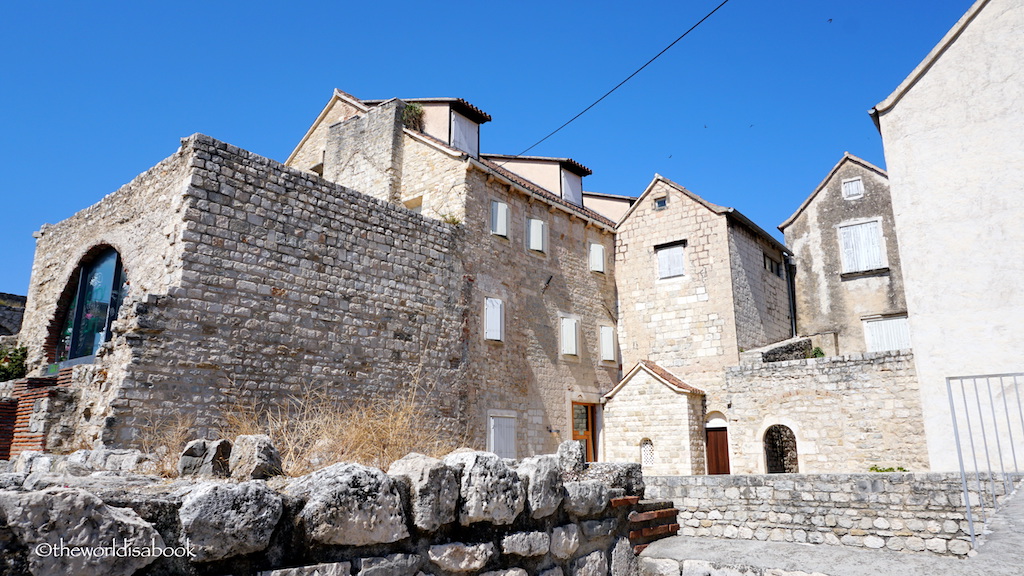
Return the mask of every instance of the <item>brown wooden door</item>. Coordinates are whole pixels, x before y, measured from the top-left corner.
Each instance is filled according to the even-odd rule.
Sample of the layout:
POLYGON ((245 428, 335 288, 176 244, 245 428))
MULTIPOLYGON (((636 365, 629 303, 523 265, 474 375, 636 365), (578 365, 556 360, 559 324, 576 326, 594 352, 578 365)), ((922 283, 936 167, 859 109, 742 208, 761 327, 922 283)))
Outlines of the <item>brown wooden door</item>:
POLYGON ((578 441, 584 446, 586 462, 590 462, 595 461, 596 456, 594 442, 594 404, 577 403, 572 402, 572 412, 573 440, 578 441))
POLYGON ((707 458, 707 473, 710 475, 725 474, 730 474, 727 428, 709 428, 706 430, 707 436, 706 452, 707 458))

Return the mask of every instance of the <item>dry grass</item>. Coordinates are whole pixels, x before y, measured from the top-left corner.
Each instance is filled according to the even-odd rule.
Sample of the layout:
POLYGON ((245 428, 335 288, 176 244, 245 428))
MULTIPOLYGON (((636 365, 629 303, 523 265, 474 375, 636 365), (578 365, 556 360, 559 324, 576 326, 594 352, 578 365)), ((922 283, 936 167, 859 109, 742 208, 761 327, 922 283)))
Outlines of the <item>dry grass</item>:
POLYGON ((337 462, 355 462, 385 470, 391 463, 413 451, 435 456, 446 454, 459 445, 462 440, 438 427, 430 411, 420 400, 414 388, 406 392, 387 396, 381 395, 368 400, 344 403, 322 392, 308 392, 301 397, 293 397, 282 403, 271 405, 255 402, 237 402, 226 411, 224 425, 220 431, 223 437, 230 438, 242 434, 268 434, 280 453, 285 473, 291 476, 299 476, 337 462))
POLYGON ((196 418, 193 413, 178 413, 167 416, 158 416, 151 414, 143 417, 143 423, 139 430, 138 440, 141 451, 154 457, 155 473, 165 477, 174 477, 178 475, 177 467, 182 451, 187 443, 196 438, 196 418))

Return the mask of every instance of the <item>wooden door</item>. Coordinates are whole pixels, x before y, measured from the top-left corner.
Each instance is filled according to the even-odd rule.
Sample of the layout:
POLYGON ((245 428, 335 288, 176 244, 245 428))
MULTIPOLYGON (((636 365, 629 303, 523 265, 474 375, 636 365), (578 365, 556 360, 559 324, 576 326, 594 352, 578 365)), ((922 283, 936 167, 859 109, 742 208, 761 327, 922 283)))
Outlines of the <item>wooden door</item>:
POLYGON ((706 428, 707 438, 706 448, 707 464, 707 474, 711 475, 724 474, 730 474, 727 428, 706 428))
POLYGON ((572 402, 572 412, 573 440, 578 441, 584 446, 585 458, 587 462, 595 461, 596 454, 594 443, 594 404, 578 403, 572 402))

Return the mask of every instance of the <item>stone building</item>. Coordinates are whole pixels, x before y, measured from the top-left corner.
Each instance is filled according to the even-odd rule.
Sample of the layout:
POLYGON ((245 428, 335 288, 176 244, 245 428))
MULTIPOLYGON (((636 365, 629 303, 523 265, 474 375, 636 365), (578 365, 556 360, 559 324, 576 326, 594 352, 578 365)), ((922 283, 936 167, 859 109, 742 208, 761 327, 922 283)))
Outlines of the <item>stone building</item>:
POLYGON ((19 332, 25 308, 26 297, 4 293, 0 293, 0 337, 14 335, 19 332))
MULTIPOLYGON (((1024 337, 1024 231, 1020 221, 1024 210, 1024 147, 1024 79, 1020 64, 1024 57, 1024 5, 1014 0, 978 0, 898 87, 871 111, 883 140, 891 190, 893 211, 902 260, 910 332, 920 384, 930 462, 934 470, 953 470, 958 467, 953 426, 946 389, 947 378, 972 381, 987 375, 1011 375, 990 380, 995 398, 1014 397, 1014 389, 1024 382, 1024 363, 1019 346, 1024 337)), ((1024 436, 1019 424, 1011 423, 1013 434, 1018 439, 1024 436)), ((1007 452, 1007 437, 1000 443, 1007 452)))
POLYGON ((909 335, 898 244, 894 226, 888 181, 885 171, 847 152, 805 201, 779 228, 785 234, 787 247, 792 250, 795 269, 793 276, 797 333, 812 338, 826 356, 834 356, 910 348, 909 335))
POLYGON ((604 446, 609 457, 639 459, 644 452, 650 456, 648 464, 663 473, 670 466, 683 473, 703 473, 706 459, 709 473, 728 473, 729 452, 737 448, 728 441, 725 425, 730 407, 726 401, 725 368, 738 364, 742 351, 784 340, 792 335, 792 323, 785 267, 786 248, 736 210, 713 204, 658 174, 617 225, 616 264, 619 298, 619 342, 624 366, 644 365, 644 370, 633 369, 612 393, 606 396, 604 446), (675 427, 660 432, 662 416, 669 415, 675 427), (705 441, 711 443, 705 460, 705 441), (660 410, 650 410, 653 401, 660 410))
POLYGON ((201 433, 213 430, 234 401, 280 402, 312 391, 356 399, 382 394, 422 393, 439 425, 466 436, 468 442, 510 457, 553 451, 564 438, 594 439, 600 397, 618 381, 613 222, 581 205, 583 167, 566 159, 536 160, 566 170, 565 187, 550 190, 479 154, 479 125, 490 117, 461 99, 361 101, 338 90, 284 165, 198 134, 183 141, 178 152, 93 206, 64 221, 40 229, 21 343, 27 345, 37 388, 46 373, 59 371, 74 397, 73 407, 49 418, 48 446, 97 440, 113 445, 132 443, 141 429, 185 409, 195 414, 201 433))

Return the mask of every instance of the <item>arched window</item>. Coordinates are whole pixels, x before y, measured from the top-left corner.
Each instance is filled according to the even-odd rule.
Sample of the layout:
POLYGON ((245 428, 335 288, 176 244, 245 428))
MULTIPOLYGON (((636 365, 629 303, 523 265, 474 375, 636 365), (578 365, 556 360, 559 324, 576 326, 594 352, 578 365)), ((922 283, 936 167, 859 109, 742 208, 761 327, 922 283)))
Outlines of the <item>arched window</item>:
POLYGON ((79 266, 77 277, 77 288, 63 319, 55 358, 57 362, 93 356, 104 342, 111 338, 110 326, 116 316, 125 291, 125 280, 119 254, 114 248, 106 247, 79 266))
POLYGON ((798 473, 798 462, 797 445, 795 436, 791 429, 783 425, 772 425, 766 431, 764 437, 764 445, 767 473, 798 473))
POLYGON ((641 440, 640 444, 641 462, 642 466, 649 466, 654 464, 654 450, 653 443, 648 437, 641 440))

